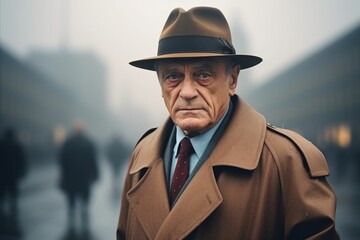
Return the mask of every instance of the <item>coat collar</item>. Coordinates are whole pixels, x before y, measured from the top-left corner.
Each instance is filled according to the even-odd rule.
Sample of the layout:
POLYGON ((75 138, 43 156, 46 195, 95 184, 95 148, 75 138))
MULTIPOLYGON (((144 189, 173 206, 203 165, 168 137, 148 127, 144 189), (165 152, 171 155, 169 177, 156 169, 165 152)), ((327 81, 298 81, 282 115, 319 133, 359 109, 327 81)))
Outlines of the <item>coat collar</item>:
MULTIPOLYGON (((255 169, 258 163, 265 138, 266 128, 266 122, 264 117, 256 111, 244 101, 236 96, 232 98, 235 107, 233 115, 228 126, 225 130, 219 144, 214 149, 209 160, 212 166, 221 166, 219 165, 230 166, 250 170, 255 169)), ((140 142, 135 150, 135 154, 140 154, 136 159, 139 161, 134 162, 130 169, 130 174, 134 174, 144 168, 149 168, 154 160, 162 156, 164 148, 166 144, 165 141, 168 137, 174 125, 170 118, 165 123, 150 135, 140 142), (141 152, 137 150, 141 148, 141 152)))
POLYGON ((235 107, 233 115, 220 140, 218 145, 214 149, 209 160, 213 166, 230 166, 248 170, 254 170, 258 164, 265 139, 266 129, 266 122, 264 117, 256 111, 244 101, 241 99, 237 98, 233 100, 235 107))

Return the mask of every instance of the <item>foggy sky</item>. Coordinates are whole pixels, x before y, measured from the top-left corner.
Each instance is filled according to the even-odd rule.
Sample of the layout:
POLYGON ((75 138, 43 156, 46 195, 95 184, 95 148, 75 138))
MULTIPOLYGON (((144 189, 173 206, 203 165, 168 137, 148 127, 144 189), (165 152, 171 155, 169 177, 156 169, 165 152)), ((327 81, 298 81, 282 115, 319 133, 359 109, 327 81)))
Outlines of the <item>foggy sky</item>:
MULTIPOLYGON (((360 2, 356 0, 315 0, 289 1, 283 0, 261 1, 230 0, 196 1, 156 0, 152 1, 96 0, 0 0, 0 43, 12 53, 21 58, 34 49, 39 49, 53 51, 65 46, 76 51, 93 51, 107 64, 108 76, 107 89, 109 106, 114 112, 134 114, 140 111, 150 121, 150 125, 158 125, 167 114, 161 96, 155 73, 130 67, 127 62, 156 55, 158 38, 169 12, 176 7, 182 7, 187 10, 192 7, 202 5, 212 6, 221 9, 227 18, 230 26, 241 26, 240 30, 246 38, 246 52, 240 53, 258 55, 265 60, 259 66, 247 70, 255 83, 260 83, 328 44, 360 23, 360 2), (136 105, 136 109, 128 108, 136 105)), ((244 48, 235 45, 239 50, 244 48)), ((240 88, 242 76, 240 72, 240 88)))

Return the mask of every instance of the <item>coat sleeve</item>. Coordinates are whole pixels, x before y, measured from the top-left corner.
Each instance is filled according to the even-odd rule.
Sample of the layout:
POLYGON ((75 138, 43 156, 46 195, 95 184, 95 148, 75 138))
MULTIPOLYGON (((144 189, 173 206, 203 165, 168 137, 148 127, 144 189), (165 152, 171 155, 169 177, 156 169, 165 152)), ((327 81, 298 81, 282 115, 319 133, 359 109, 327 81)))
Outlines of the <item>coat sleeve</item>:
POLYGON ((326 177, 329 173, 325 158, 319 150, 308 141, 296 133, 289 131, 276 129, 275 133, 276 137, 276 144, 272 144, 273 148, 273 155, 278 166, 284 205, 285 239, 340 239, 335 228, 335 219, 336 197, 334 192, 326 177))

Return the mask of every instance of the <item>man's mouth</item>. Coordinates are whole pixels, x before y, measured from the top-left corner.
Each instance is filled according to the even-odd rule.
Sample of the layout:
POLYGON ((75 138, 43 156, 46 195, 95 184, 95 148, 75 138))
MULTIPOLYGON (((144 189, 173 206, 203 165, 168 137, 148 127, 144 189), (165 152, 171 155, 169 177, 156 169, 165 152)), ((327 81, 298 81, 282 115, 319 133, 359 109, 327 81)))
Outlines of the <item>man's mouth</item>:
POLYGON ((183 112, 191 112, 204 110, 201 108, 180 108, 182 109, 178 109, 178 111, 183 112))

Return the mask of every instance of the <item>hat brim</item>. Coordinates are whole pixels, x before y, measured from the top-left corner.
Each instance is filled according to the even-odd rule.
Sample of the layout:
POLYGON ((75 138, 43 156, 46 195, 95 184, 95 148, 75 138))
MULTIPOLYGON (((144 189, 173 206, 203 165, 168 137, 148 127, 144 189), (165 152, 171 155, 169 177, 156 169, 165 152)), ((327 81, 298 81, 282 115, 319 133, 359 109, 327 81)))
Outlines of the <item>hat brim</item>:
POLYGON ((160 60, 170 59, 189 58, 203 58, 212 57, 231 58, 234 63, 239 64, 241 69, 246 69, 254 66, 262 62, 262 58, 256 56, 250 55, 240 55, 230 54, 208 53, 175 53, 173 54, 167 54, 145 59, 137 60, 130 62, 129 64, 136 67, 144 69, 149 70, 155 71, 155 63, 160 60))

